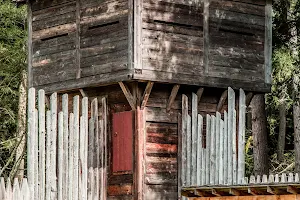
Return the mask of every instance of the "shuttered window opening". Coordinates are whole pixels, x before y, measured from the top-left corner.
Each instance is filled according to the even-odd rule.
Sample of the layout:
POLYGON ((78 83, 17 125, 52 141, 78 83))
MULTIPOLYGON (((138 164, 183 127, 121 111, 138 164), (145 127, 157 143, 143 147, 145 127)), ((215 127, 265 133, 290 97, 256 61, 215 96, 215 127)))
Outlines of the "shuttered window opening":
POLYGON ((112 126, 113 124, 112 131, 112 144, 113 148, 112 157, 112 171, 113 173, 118 172, 132 172, 133 168, 133 130, 134 132, 133 125, 133 112, 131 111, 126 111, 128 112, 113 113, 112 119, 113 121, 112 126))

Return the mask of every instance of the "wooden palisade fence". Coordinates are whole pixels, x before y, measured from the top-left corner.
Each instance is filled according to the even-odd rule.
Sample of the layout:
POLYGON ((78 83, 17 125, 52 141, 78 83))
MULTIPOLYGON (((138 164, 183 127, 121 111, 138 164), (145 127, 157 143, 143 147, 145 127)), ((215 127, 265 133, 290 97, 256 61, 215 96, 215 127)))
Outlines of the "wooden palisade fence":
POLYGON ((22 180, 20 185, 16 179, 14 183, 13 190, 9 181, 5 188, 4 179, 1 179, 0 192, 0 200, 51 200, 55 199, 60 200, 98 200, 106 199, 106 186, 107 182, 106 178, 107 154, 106 147, 107 135, 106 120, 107 114, 106 101, 105 97, 101 99, 101 106, 98 110, 98 100, 95 98, 91 103, 90 118, 89 111, 88 98, 84 97, 81 101, 79 96, 73 97, 73 111, 69 114, 69 99, 67 94, 62 96, 62 111, 58 112, 58 97, 57 93, 52 94, 50 98, 50 109, 48 110, 45 103, 45 93, 42 89, 38 93, 37 109, 36 106, 36 92, 34 88, 31 88, 28 93, 28 126, 27 149, 27 179, 22 180))
POLYGON ((246 100, 244 91, 240 88, 238 114, 238 121, 237 116, 235 103, 236 99, 234 90, 228 87, 228 112, 225 111, 223 116, 218 112, 214 115, 206 115, 206 132, 203 134, 204 121, 203 116, 198 113, 198 98, 196 94, 192 94, 192 102, 191 115, 189 115, 188 101, 188 97, 183 94, 182 103, 182 136, 181 149, 182 153, 181 180, 183 186, 220 185, 234 185, 243 184, 245 173, 245 155, 244 151, 245 145, 245 128, 246 106, 246 100))

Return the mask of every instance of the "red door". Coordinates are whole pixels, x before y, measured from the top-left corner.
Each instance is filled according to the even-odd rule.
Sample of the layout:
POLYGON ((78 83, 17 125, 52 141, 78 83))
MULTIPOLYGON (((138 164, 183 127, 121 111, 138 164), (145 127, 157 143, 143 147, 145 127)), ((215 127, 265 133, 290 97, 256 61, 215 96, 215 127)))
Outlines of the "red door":
POLYGON ((113 113, 113 117, 112 122, 113 120, 112 137, 112 144, 113 148, 112 157, 112 169, 113 173, 116 172, 132 172, 133 168, 133 130, 133 118, 134 116, 132 111, 126 111, 128 112, 113 113))

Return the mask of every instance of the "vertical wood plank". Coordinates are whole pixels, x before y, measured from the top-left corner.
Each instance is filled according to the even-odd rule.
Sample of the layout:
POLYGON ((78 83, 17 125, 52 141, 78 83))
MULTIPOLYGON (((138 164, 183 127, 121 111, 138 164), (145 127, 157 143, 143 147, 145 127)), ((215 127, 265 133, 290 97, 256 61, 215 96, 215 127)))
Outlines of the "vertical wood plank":
MULTIPOLYGON (((12 200, 13 195, 12 194, 12 188, 10 179, 8 179, 6 185, 6 200, 12 200)), ((31 187, 31 191, 34 191, 34 189, 35 188, 31 187)), ((34 194, 33 192, 32 194, 34 194)))
POLYGON ((136 186, 136 200, 140 200, 144 199, 144 170, 145 170, 144 166, 145 160, 144 161, 145 155, 144 156, 145 150, 145 148, 144 150, 146 138, 145 133, 145 117, 144 119, 145 114, 145 110, 141 110, 138 106, 136 113, 136 118, 137 122, 136 127, 136 135, 135 142, 136 140, 135 146, 137 147, 136 152, 136 160, 137 158, 136 165, 136 178, 135 182, 136 186))
POLYGON ((196 94, 194 93, 192 93, 192 109, 191 128, 191 145, 192 143, 191 156, 192 161, 191 166, 191 183, 192 185, 196 185, 197 183, 197 146, 199 146, 198 141, 198 136, 197 138, 198 132, 198 99, 196 94))
POLYGON ((38 167, 39 171, 39 199, 44 200, 45 198, 45 191, 46 183, 45 178, 46 168, 45 166, 46 162, 45 151, 46 151, 45 147, 46 147, 45 141, 46 135, 45 136, 46 129, 45 131, 46 126, 45 117, 45 94, 44 90, 40 90, 38 93, 38 100, 39 120, 39 169, 38 167))
POLYGON ((28 74, 28 86, 29 88, 33 86, 33 82, 32 65, 33 52, 32 45, 32 33, 33 35, 32 26, 32 13, 31 6, 32 2, 27 2, 27 16, 28 34, 27 46, 28 50, 27 58, 28 68, 27 66, 28 74))
POLYGON ((191 180, 192 172, 191 174, 192 164, 192 138, 191 121, 191 117, 192 116, 188 115, 187 122, 187 139, 186 143, 187 151, 187 157, 186 174, 186 180, 187 186, 191 186, 192 184, 191 180))
POLYGON ((73 99, 73 103, 74 121, 74 128, 73 132, 74 136, 74 141, 73 164, 73 184, 74 186, 72 195, 74 200, 78 200, 79 182, 79 141, 79 117, 79 96, 75 96, 73 99))
POLYGON ((224 184, 228 184, 228 115, 226 111, 224 113, 224 138, 223 145, 224 149, 223 153, 224 159, 223 158, 224 164, 223 162, 224 168, 224 173, 223 171, 224 177, 224 184))
POLYGON ((60 112, 58 115, 58 170, 57 168, 58 174, 58 190, 57 199, 59 200, 63 200, 63 178, 64 162, 63 157, 64 152, 63 143, 64 143, 63 139, 64 135, 63 136, 64 126, 63 122, 64 120, 63 116, 64 118, 63 112, 60 112))
POLYGON ((216 122, 215 137, 215 141, 216 145, 215 149, 216 153, 216 157, 215 166, 216 164, 215 171, 215 184, 219 184, 219 172, 220 168, 219 164, 220 160, 220 154, 221 156, 220 151, 220 126, 221 114, 218 112, 216 112, 216 122))
POLYGON ((211 118, 211 128, 210 145, 210 172, 211 170, 210 177, 210 185, 214 185, 215 184, 215 180, 216 162, 216 118, 217 117, 213 116, 211 118))
POLYGON ((219 167, 219 185, 223 185, 224 183, 224 152, 223 154, 224 150, 224 121, 220 119, 220 129, 219 134, 220 132, 219 151, 219 165, 218 163, 219 167))
POLYGON ((211 144, 210 146, 211 140, 211 117, 212 116, 208 115, 206 117, 206 151, 205 149, 206 153, 206 164, 205 168, 206 172, 206 176, 205 181, 206 179, 206 184, 207 186, 210 182, 210 154, 211 144))
POLYGON ((227 176, 228 184, 231 185, 233 184, 233 124, 235 124, 234 120, 235 102, 235 94, 233 89, 229 87, 228 90, 228 146, 227 144, 228 152, 228 174, 227 176))
POLYGON ((68 154, 69 152, 69 172, 68 183, 69 187, 68 194, 68 200, 73 200, 74 186, 74 181, 73 183, 74 177, 74 114, 72 113, 70 113, 69 124, 69 149, 68 154))
POLYGON ((39 183, 40 185, 39 178, 39 136, 38 138, 39 130, 39 122, 38 118, 39 118, 38 110, 36 108, 35 111, 35 140, 34 151, 35 155, 34 156, 35 172, 34 178, 35 176, 34 185, 34 199, 37 200, 39 199, 39 183))
POLYGON ((16 178, 14 179, 13 190, 13 200, 20 200, 21 196, 19 195, 21 195, 20 191, 20 187, 19 183, 18 178, 16 178))
MULTIPOLYGON (((28 150, 27 151, 27 166, 28 172, 27 170, 28 181, 30 185, 33 185, 35 182, 35 165, 34 160, 35 152, 34 153, 35 146, 34 148, 35 142, 35 116, 35 90, 34 88, 30 88, 28 92, 28 123, 27 128, 28 126, 27 146, 28 150)), ((30 187, 32 195, 34 192, 33 187, 30 187)))
POLYGON ((51 167, 50 173, 51 173, 50 177, 52 178, 51 185, 51 200, 53 199, 53 200, 57 198, 57 178, 56 174, 57 164, 57 151, 56 153, 57 145, 57 93, 53 93, 50 98, 51 118, 51 148, 50 157, 51 163, 50 167, 51 167))
POLYGON ((94 200, 94 185, 95 185, 94 181, 94 177, 93 168, 91 167, 89 168, 88 181, 88 189, 89 187, 88 192, 88 200, 94 200))
POLYGON ((202 185, 202 179, 204 174, 203 172, 204 168, 202 168, 202 164, 203 150, 203 119, 202 115, 198 114, 197 135, 197 154, 196 171, 197 169, 196 178, 196 185, 202 185))
POLYGON ((64 121, 63 119, 64 129, 63 137, 64 145, 63 143, 64 151, 64 159, 63 157, 64 162, 63 181, 63 199, 66 200, 68 196, 69 186, 68 182, 69 172, 69 168, 68 163, 69 165, 69 159, 68 155, 69 147, 69 109, 68 103, 69 99, 68 94, 64 94, 62 97, 62 107, 63 115, 64 121))
POLYGON ((246 116, 246 97, 245 92, 241 89, 240 88, 239 99, 239 114, 238 137, 238 184, 242 184, 242 181, 245 175, 245 136, 246 116))
POLYGON ((91 140, 90 145, 91 143, 91 149, 90 151, 94 153, 90 154, 95 156, 91 156, 91 161, 90 165, 95 169, 96 168, 98 169, 97 173, 99 173, 100 174, 95 174, 96 172, 94 172, 96 179, 95 184, 95 190, 97 198, 99 198, 100 194, 103 194, 103 187, 100 187, 100 185, 103 185, 104 180, 104 176, 102 176, 103 170, 104 155, 104 151, 103 140, 104 140, 102 124, 99 120, 98 111, 99 113, 98 106, 98 100, 96 97, 91 103, 91 114, 93 122, 93 124, 91 128, 90 127, 91 132, 90 134, 91 140), (99 132, 99 128, 101 129, 99 132), (91 139, 94 138, 94 140, 91 139))
POLYGON ((269 84, 271 84, 272 63, 272 0, 266 0, 265 13, 266 18, 265 19, 265 82, 269 84))
POLYGON ((233 132, 232 136, 233 134, 232 143, 232 151, 233 153, 232 152, 233 160, 232 166, 233 176, 232 174, 233 178, 233 185, 237 185, 237 143, 236 126, 236 112, 234 109, 233 122, 234 122, 233 125, 233 132))
POLYGON ((83 200, 86 200, 87 198, 87 188, 88 170, 88 99, 86 96, 82 101, 82 107, 83 125, 83 132, 81 135, 83 138, 84 143, 83 146, 83 158, 81 162, 82 162, 82 182, 83 190, 82 192, 83 200))
POLYGON ((46 139, 46 190, 45 197, 46 195, 46 200, 50 200, 51 192, 51 183, 52 179, 51 174, 51 144, 52 140, 51 131, 51 112, 49 109, 46 114, 46 124, 47 128, 46 139))
POLYGON ((187 129, 188 111, 188 98, 186 95, 182 95, 182 167, 181 165, 182 169, 181 173, 182 177, 182 185, 184 186, 188 185, 187 184, 186 180, 187 181, 186 177, 187 169, 186 167, 187 163, 187 129))
POLYGON ((28 184, 26 177, 25 179, 23 179, 21 192, 23 197, 23 200, 31 200, 31 195, 28 184))
POLYGON ((6 196, 5 183, 4 178, 2 177, 0 177, 0 199, 3 200, 4 200, 5 196, 6 196))
POLYGON ((177 159, 178 177, 178 189, 177 191, 178 195, 178 199, 180 200, 181 198, 181 190, 183 185, 182 176, 182 144, 182 114, 180 113, 178 113, 178 152, 177 159))
POLYGON ((209 10, 210 0, 204 0, 204 8, 203 15, 204 15, 203 19, 203 23, 204 41, 204 61, 205 73, 208 74, 209 72, 209 38, 209 10))
POLYGON ((103 191, 101 195, 102 195, 102 199, 105 200, 107 199, 107 175, 108 157, 108 150, 107 143, 108 145, 107 136, 107 103, 106 98, 102 98, 102 115, 103 125, 102 129, 103 141, 103 147, 102 151, 104 152, 103 160, 104 159, 103 163, 102 167, 103 166, 102 176, 103 181, 101 186, 103 191))

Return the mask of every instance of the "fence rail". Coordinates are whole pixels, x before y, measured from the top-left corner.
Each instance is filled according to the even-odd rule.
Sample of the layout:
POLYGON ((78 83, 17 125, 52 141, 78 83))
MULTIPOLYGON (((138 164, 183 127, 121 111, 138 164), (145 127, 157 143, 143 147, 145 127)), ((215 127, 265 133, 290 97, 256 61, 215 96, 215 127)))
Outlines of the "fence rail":
POLYGON ((73 97, 73 108, 68 107, 70 100, 67 94, 63 95, 61 101, 58 97, 57 93, 53 93, 50 98, 50 108, 48 111, 45 101, 45 92, 41 89, 36 97, 36 92, 34 88, 30 88, 28 94, 28 123, 27 154, 27 173, 28 179, 24 179, 20 184, 16 178, 12 188, 9 181, 5 186, 3 177, 1 180, 0 191, 0 200, 15 200, 19 199, 30 200, 98 200, 106 199, 106 185, 107 147, 106 121, 107 114, 106 99, 102 98, 100 103, 102 107, 98 107, 98 99, 96 98, 91 102, 89 111, 89 101, 86 97, 81 99, 77 96, 73 97), (58 107, 58 102, 61 102, 61 111, 58 107))

